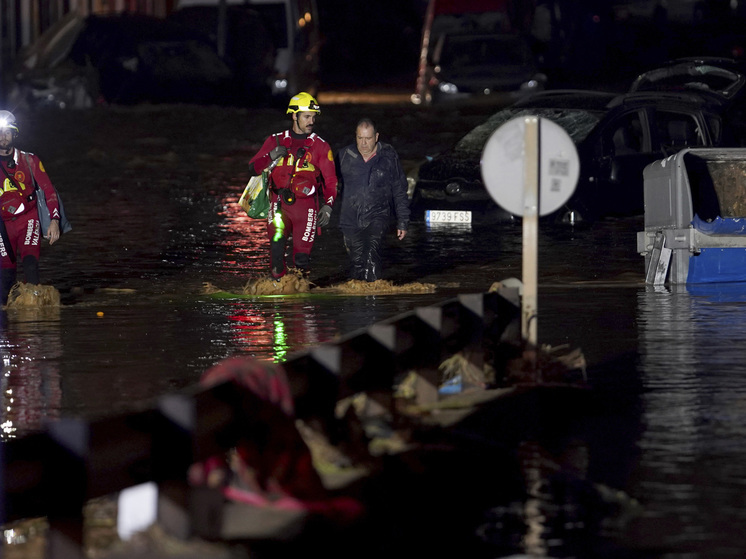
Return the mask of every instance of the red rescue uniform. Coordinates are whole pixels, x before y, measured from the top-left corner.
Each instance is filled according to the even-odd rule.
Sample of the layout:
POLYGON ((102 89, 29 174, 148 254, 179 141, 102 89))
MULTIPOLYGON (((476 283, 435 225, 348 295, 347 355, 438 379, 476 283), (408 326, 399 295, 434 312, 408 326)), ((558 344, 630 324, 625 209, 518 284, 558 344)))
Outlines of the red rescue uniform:
POLYGON ((38 260, 40 255, 40 223, 38 217, 34 180, 44 192, 52 219, 60 219, 58 200, 56 191, 39 158, 35 155, 14 148, 12 158, 0 160, 0 178, 2 189, 0 193, 0 214, 7 232, 7 239, 0 238, 0 266, 4 269, 16 268, 16 263, 21 263, 26 256, 32 256, 38 260), (5 246, 8 241, 11 246, 5 246))
POLYGON ((268 137, 259 151, 250 161, 257 173, 271 165, 270 151, 279 145, 288 149, 288 156, 282 158, 270 173, 270 209, 268 217, 268 234, 271 245, 270 255, 272 276, 276 278, 282 277, 287 271, 284 255, 286 241, 292 235, 292 265, 307 271, 310 261, 310 255, 317 231, 317 216, 319 208, 324 205, 333 206, 337 193, 337 179, 333 154, 330 145, 315 133, 300 135, 288 130, 268 137))

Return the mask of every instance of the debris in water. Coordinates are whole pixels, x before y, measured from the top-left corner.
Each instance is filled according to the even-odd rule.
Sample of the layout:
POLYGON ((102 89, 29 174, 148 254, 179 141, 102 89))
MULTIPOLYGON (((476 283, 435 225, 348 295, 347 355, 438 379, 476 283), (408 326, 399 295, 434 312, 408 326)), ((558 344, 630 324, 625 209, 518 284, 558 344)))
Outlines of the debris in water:
POLYGON ((460 380, 459 384, 468 384, 480 388, 484 388, 495 383, 495 371, 491 363, 484 363, 481 367, 474 363, 480 359, 474 359, 470 357, 469 352, 465 351, 459 352, 444 360, 438 367, 444 384, 454 379, 459 378, 460 380))
POLYGON ((507 361, 505 368, 505 381, 511 384, 545 384, 550 383, 573 384, 583 384, 587 381, 585 356, 579 348, 572 349, 566 344, 554 347, 547 345, 542 345, 537 348, 524 347, 520 353, 521 348, 515 348, 519 353, 507 361))
MULTIPOLYGON (((350 295, 368 295, 410 293, 433 293, 436 289, 436 284, 414 282, 401 285, 395 285, 386 280, 377 280, 373 282, 369 282, 358 280, 350 280, 344 283, 325 287, 318 287, 307 279, 300 270, 291 269, 286 275, 278 279, 267 276, 250 279, 241 290, 242 295, 281 295, 311 292, 350 295)), ((227 291, 209 282, 204 282, 202 292, 208 295, 227 291)))
POLYGON ((249 280, 244 287, 242 292, 246 295, 265 295, 282 294, 305 293, 309 292, 311 288, 311 282, 303 275, 302 271, 295 269, 290 269, 287 274, 278 279, 271 277, 265 277, 249 280))
POLYGON ((203 293, 208 295, 211 294, 223 292, 224 290, 218 287, 210 282, 204 282, 203 285, 203 293))
POLYGON ((359 280, 350 280, 344 283, 332 286, 327 290, 349 294, 372 294, 395 293, 434 293, 437 285, 424 283, 414 282, 401 285, 395 285, 391 282, 387 280, 378 280, 370 282, 359 280))
POLYGON ((55 287, 48 285, 42 285, 23 283, 19 282, 12 287, 9 293, 6 309, 19 308, 55 308, 60 306, 60 293, 55 287))

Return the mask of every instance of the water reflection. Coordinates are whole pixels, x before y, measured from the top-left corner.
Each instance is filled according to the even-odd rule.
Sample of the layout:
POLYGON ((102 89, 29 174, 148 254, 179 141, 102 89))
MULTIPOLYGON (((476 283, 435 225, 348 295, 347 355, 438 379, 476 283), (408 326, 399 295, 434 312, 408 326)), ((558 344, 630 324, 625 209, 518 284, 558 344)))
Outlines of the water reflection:
POLYGON ((234 187, 228 187, 232 190, 222 198, 222 211, 218 212, 222 219, 220 224, 221 232, 217 245, 224 254, 219 268, 228 274, 244 278, 248 275, 260 273, 267 270, 269 265, 269 242, 266 231, 266 221, 249 218, 241 207, 237 204, 242 188, 234 187))
POLYGON ((29 314, 18 316, 23 311, 13 311, 13 320, 9 321, 7 314, 3 310, 0 314, 0 356, 2 360, 2 374, 0 384, 2 413, 0 417, 0 438, 7 440, 30 431, 39 430, 46 420, 59 417, 62 399, 62 390, 59 361, 62 351, 59 317, 29 314))
POLYGON ((230 338, 228 344, 232 352, 280 362, 287 360, 290 354, 303 351, 333 340, 341 333, 351 333, 366 328, 376 322, 408 311, 416 304, 427 305, 435 296, 424 297, 416 295, 348 296, 309 293, 286 296, 267 296, 251 299, 228 299, 221 304, 213 303, 216 318, 225 314, 225 329, 230 338))
POLYGON ((638 506, 636 502, 619 491, 594 482, 588 478, 589 447, 580 439, 568 441, 564 447, 554 452, 535 440, 524 441, 520 446, 518 452, 525 489, 525 498, 521 501, 514 501, 507 506, 495 507, 487 512, 484 523, 478 531, 482 538, 505 552, 523 553, 532 557, 608 557, 615 546, 613 538, 618 537, 620 528, 635 512, 638 506))
POLYGON ((615 437, 608 418, 594 415, 599 406, 590 393, 555 389, 525 394, 513 402, 506 403, 509 409, 501 423, 502 437, 516 436, 510 447, 516 463, 518 475, 516 479, 505 478, 506 492, 515 494, 511 500, 497 503, 484 511, 482 520, 475 532, 491 553, 486 556, 502 556, 508 554, 523 554, 533 557, 610 558, 627 547, 621 535, 628 524, 639 512, 639 503, 621 488, 605 484, 603 479, 616 478, 625 465, 619 463, 612 468, 617 471, 598 473, 608 441, 603 438, 615 437))
POLYGON ((300 351, 331 339, 336 333, 337 324, 333 321, 325 320, 317 305, 303 300, 303 295, 289 302, 287 297, 266 297, 261 301, 236 300, 229 303, 228 326, 232 330, 231 341, 236 353, 247 353, 252 356, 279 362, 285 361, 289 351, 300 351))
POLYGON ((647 516, 636 532, 638 537, 676 553, 671 557, 735 557, 742 556, 740 528, 746 521, 746 494, 743 490, 743 481, 746 477, 746 453, 742 443, 746 434, 746 349, 742 343, 746 332, 746 285, 681 286, 674 289, 647 289, 639 293, 638 312, 641 342, 641 367, 646 390, 644 401, 646 431, 639 441, 641 457, 634 490, 643 497, 647 516))

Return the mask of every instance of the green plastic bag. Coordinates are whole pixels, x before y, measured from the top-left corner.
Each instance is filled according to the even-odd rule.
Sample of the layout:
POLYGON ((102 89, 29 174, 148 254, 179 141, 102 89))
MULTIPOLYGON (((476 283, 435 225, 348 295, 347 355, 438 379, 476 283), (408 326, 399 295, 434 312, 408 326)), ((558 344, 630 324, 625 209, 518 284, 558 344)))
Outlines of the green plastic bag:
POLYGON ((238 203, 246 212, 249 217, 255 219, 266 219, 269 211, 269 199, 267 185, 267 172, 265 171, 260 175, 251 177, 245 188, 243 193, 240 198, 238 203))

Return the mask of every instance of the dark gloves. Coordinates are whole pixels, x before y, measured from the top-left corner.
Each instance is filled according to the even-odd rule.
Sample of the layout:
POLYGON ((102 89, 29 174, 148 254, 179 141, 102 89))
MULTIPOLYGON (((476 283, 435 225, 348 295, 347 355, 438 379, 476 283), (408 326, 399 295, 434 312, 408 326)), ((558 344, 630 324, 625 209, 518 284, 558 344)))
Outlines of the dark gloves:
POLYGON ((287 156, 288 152, 287 148, 283 146, 278 146, 274 148, 269 152, 270 157, 273 161, 287 156))
POLYGON ((332 209, 329 205, 323 205, 318 212, 317 223, 319 227, 324 227, 329 224, 331 215, 332 209))

